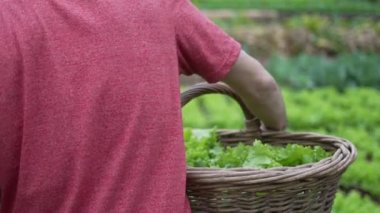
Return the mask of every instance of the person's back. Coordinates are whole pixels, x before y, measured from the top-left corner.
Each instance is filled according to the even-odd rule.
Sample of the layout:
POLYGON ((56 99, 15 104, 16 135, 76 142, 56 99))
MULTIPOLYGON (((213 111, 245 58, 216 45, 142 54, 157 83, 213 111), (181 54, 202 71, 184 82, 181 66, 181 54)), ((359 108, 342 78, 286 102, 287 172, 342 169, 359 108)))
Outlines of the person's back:
POLYGON ((188 74, 197 73, 209 82, 224 80, 241 94, 252 111, 261 117, 264 123, 270 127, 281 129, 285 123, 285 115, 281 96, 271 76, 254 60, 241 53, 240 45, 205 17, 187 0, 117 0, 95 1, 49 0, 0 0, 0 209, 0 213, 21 212, 39 213, 50 212, 119 212, 168 213, 191 212, 186 196, 186 168, 179 94, 179 71, 188 74))
POLYGON ((211 82, 220 80, 228 71, 239 54, 240 46, 202 18, 187 0, 136 0, 82 1, 60 0, 6 0, 0 2, 0 175, 1 204, 0 212, 134 212, 189 212, 190 208, 185 195, 186 170, 179 97, 179 67, 211 69, 203 76, 211 82), (208 46, 213 38, 206 35, 212 31, 220 36, 215 38, 226 44, 222 47, 208 46), (198 28, 205 33, 197 38, 187 38, 198 28), (197 51, 192 54, 191 47, 197 51), (217 55, 210 56, 211 51, 217 55), (205 56, 209 61, 203 61, 205 56))

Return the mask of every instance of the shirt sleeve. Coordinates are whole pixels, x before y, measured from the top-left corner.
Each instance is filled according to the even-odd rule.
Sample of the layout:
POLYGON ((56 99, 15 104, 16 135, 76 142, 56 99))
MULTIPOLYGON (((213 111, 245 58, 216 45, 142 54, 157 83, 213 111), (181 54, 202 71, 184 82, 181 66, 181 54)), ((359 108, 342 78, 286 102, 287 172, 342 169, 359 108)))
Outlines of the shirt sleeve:
POLYGON ((240 54, 241 49, 241 45, 209 19, 188 0, 177 0, 179 1, 175 19, 176 39, 180 72, 185 75, 198 74, 211 84, 222 80, 231 69, 240 54))

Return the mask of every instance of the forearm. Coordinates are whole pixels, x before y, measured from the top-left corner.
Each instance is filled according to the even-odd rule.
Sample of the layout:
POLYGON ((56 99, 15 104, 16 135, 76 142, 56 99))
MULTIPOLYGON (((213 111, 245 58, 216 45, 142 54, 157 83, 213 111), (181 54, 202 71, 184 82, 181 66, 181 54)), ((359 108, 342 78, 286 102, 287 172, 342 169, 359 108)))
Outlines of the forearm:
POLYGON ((243 52, 242 52, 238 60, 224 80, 224 82, 234 89, 243 100, 251 112, 258 117, 264 124, 266 128, 276 130, 283 130, 286 126, 287 121, 285 108, 283 98, 279 87, 273 78, 258 61, 243 52))

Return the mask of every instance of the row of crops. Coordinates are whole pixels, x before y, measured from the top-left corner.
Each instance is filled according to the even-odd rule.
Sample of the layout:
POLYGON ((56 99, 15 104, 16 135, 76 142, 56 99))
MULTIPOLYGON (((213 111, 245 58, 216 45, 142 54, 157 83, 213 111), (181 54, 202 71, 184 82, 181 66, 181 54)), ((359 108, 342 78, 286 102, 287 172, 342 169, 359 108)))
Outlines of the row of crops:
POLYGON ((212 9, 228 8, 237 9, 245 9, 249 8, 256 9, 270 9, 286 11, 309 11, 330 12, 334 12, 367 13, 375 13, 380 11, 379 4, 378 0, 363 0, 359 1, 355 0, 323 0, 319 1, 301 0, 236 0, 233 1, 229 0, 193 0, 195 3, 203 8, 212 9))
POLYGON ((293 57, 288 57, 280 55, 275 55, 269 58, 266 64, 267 68, 281 85, 297 89, 310 89, 324 87, 334 87, 341 91, 345 90, 346 88, 363 87, 368 87, 380 89, 380 72, 379 68, 380 56, 379 54, 366 53, 355 52, 357 53, 346 53, 340 54, 335 57, 328 57, 321 55, 313 55, 303 54, 293 57))
POLYGON ((281 54, 289 56, 295 56, 301 54, 318 54, 330 56, 336 56, 343 53, 353 53, 357 52, 372 53, 380 54, 380 22, 375 19, 362 17, 351 19, 346 19, 338 16, 328 17, 321 15, 312 15, 308 14, 292 16, 291 17, 265 21, 255 20, 238 13, 238 16, 227 19, 214 17, 214 21, 242 44, 243 48, 258 57, 264 58, 276 54, 281 54))
MULTIPOLYGON (((340 92, 333 88, 324 88, 316 90, 306 90, 298 91, 290 89, 285 89, 284 94, 288 112, 290 131, 309 131, 338 136, 345 138, 351 141, 356 145, 359 154, 355 163, 351 165, 342 178, 340 191, 337 197, 334 208, 334 212, 380 212, 380 170, 377 168, 380 163, 380 118, 380 110, 376 110, 380 105, 380 91, 368 88, 350 89, 340 92)), ((243 117, 238 105, 234 101, 229 98, 218 95, 209 95, 198 98, 183 109, 184 121, 184 126, 192 128, 219 128, 238 129, 243 128, 243 117)))

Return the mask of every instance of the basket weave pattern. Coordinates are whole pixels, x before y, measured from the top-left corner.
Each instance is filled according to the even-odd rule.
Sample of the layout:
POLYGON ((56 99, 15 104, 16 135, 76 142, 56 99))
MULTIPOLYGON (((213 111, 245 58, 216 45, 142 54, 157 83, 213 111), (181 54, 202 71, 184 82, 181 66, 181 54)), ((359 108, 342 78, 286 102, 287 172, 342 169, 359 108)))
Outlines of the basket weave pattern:
POLYGON ((206 94, 223 94, 231 97, 238 102, 244 114, 246 121, 246 130, 218 130, 218 136, 220 142, 227 146, 233 146, 240 142, 251 143, 255 139, 259 139, 266 143, 274 145, 284 145, 292 143, 314 146, 318 145, 334 153, 332 156, 316 163, 307 164, 294 167, 284 167, 267 169, 237 168, 224 169, 220 168, 198 168, 188 167, 187 172, 187 192, 193 212, 293 212, 330 212, 341 175, 354 160, 356 156, 356 150, 352 143, 344 139, 336 137, 311 133, 269 132, 261 132, 259 127, 260 121, 248 111, 242 100, 227 86, 223 84, 198 84, 181 94, 182 107, 197 97, 206 94))

